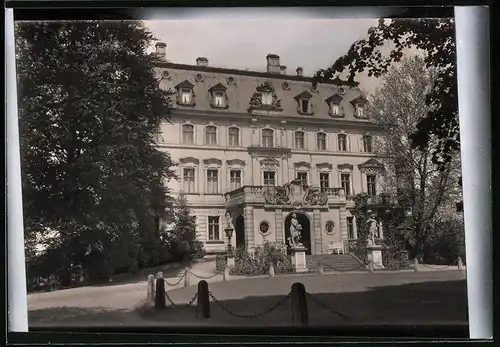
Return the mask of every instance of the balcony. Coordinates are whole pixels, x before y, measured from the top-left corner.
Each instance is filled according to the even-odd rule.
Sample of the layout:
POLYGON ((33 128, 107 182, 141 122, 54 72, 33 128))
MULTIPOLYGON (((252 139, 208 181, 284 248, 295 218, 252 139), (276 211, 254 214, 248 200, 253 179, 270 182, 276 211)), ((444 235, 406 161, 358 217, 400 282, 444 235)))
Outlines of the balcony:
POLYGON ((281 146, 269 146, 254 145, 247 147, 247 149, 249 154, 255 153, 258 154, 271 155, 269 156, 276 154, 281 156, 282 155, 287 155, 291 153, 291 149, 287 147, 281 146))
MULTIPOLYGON (((372 196, 368 196, 367 205, 370 207, 382 207, 380 208, 388 207, 392 207, 398 205, 398 202, 397 197, 386 193, 381 193, 383 194, 372 196)), ((353 201, 355 197, 355 196, 350 195, 352 196, 347 196, 347 200, 349 201, 353 201)))
POLYGON ((226 202, 228 206, 234 206, 242 204, 250 204, 282 206, 291 206, 299 202, 302 206, 312 205, 310 206, 327 205, 337 203, 345 203, 346 199, 343 188, 325 188, 321 190, 315 187, 307 187, 302 191, 295 190, 293 194, 286 187, 264 186, 245 186, 227 193, 225 195, 226 202))

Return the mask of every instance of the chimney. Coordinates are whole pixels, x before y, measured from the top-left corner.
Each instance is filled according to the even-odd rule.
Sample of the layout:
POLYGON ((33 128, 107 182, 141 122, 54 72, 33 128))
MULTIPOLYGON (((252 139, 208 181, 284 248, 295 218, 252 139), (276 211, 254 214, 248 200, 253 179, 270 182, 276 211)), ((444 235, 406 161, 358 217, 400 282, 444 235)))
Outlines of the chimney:
POLYGON ((282 75, 286 75, 286 71, 287 67, 283 65, 281 65, 280 68, 280 72, 282 75))
POLYGON ((278 55, 274 54, 269 54, 266 56, 267 62, 267 72, 270 73, 280 74, 281 73, 280 62, 280 58, 278 55))
POLYGON ((197 66, 208 66, 208 59, 204 57, 198 57, 196 60, 197 66))
POLYGON ((296 70, 297 74, 297 76, 303 76, 303 69, 302 67, 298 67, 296 70))
POLYGON ((156 48, 156 55, 164 60, 166 60, 166 47, 167 45, 163 42, 157 42, 155 46, 156 48))

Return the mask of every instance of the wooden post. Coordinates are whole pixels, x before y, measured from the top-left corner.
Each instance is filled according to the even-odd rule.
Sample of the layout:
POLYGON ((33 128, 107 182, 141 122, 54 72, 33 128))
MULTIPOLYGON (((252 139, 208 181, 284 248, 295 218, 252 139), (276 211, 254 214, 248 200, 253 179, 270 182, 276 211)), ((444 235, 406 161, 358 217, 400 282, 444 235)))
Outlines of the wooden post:
POLYGON ((163 277, 158 277, 156 280, 155 302, 155 308, 158 309, 166 309, 165 284, 163 277))
POLYGON ((317 263, 317 273, 321 275, 324 274, 323 264, 319 261, 317 263))
POLYGON ((419 270, 419 263, 417 258, 415 256, 414 261, 414 272, 418 272, 419 270))
POLYGON ((461 257, 458 257, 457 263, 458 267, 458 270, 462 270, 464 269, 463 262, 461 257))
POLYGON ((274 277, 275 275, 275 271, 273 262, 270 263, 269 271, 269 275, 270 277, 274 277))
POLYGON ((374 265, 372 260, 368 260, 368 268, 369 272, 373 273, 374 271, 374 265))
POLYGON ((154 294, 155 290, 154 289, 155 285, 155 281, 154 276, 155 275, 152 274, 148 275, 147 284, 147 301, 149 302, 153 302, 154 300, 154 294))
POLYGON ((291 299, 292 319, 292 323, 304 325, 308 325, 308 312, 305 287, 301 282, 297 282, 292 285, 291 290, 291 299))
POLYGON ((184 287, 186 287, 190 285, 190 271, 189 267, 187 267, 185 268, 184 277, 184 287))
POLYGON ((210 318, 210 302, 208 285, 207 281, 203 280, 201 280, 198 284, 197 307, 197 312, 196 314, 197 318, 210 318))

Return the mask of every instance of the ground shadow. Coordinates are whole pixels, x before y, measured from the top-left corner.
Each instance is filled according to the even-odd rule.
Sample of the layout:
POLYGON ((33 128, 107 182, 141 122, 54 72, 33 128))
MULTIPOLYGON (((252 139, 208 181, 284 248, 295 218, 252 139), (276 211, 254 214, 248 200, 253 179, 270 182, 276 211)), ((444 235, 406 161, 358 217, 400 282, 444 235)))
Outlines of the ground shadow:
MULTIPOLYGON (((370 287, 365 291, 336 293, 317 292, 308 297, 307 302, 309 317, 309 326, 322 326, 339 327, 353 325, 387 326, 416 325, 428 325, 467 324, 467 300, 465 280, 452 280, 448 281, 433 281, 385 286, 370 287), (350 318, 346 319, 338 312, 350 318)), ((201 319, 196 317, 196 300, 192 306, 187 306, 196 292, 196 286, 170 291, 168 296, 177 306, 169 304, 166 310, 155 310, 150 302, 131 312, 123 312, 115 311, 109 312, 67 308, 60 312, 54 309, 30 311, 30 325, 40 327, 44 325, 74 327, 95 326, 100 322, 106 327, 129 325, 147 327, 160 326, 167 327, 212 326, 216 327, 259 326, 264 327, 269 326, 284 327, 292 325, 290 300, 286 299, 287 291, 280 295, 256 296, 243 296, 239 299, 226 300, 222 299, 226 294, 223 286, 215 287, 212 294, 218 301, 211 300, 211 319, 201 319)))

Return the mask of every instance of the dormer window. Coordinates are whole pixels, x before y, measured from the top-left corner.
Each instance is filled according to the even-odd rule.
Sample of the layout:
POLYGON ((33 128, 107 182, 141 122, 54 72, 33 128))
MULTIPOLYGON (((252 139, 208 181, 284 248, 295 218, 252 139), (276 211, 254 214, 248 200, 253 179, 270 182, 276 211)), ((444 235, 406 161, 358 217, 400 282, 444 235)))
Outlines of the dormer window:
POLYGON ((367 118, 365 113, 364 111, 364 107, 367 101, 365 97, 364 99, 364 96, 361 95, 361 96, 351 101, 351 103, 354 107, 354 116, 357 118, 367 118))
POLYGON ((194 101, 195 96, 193 88, 194 86, 193 84, 186 80, 176 86, 175 88, 177 91, 178 96, 177 99, 177 103, 178 105, 189 106, 194 106, 195 104, 195 99, 194 101))
POLYGON ((306 115, 311 115, 313 114, 311 100, 312 96, 309 92, 305 91, 299 94, 300 95, 295 96, 295 100, 297 101, 297 111, 299 114, 306 115))
POLYGON ((329 107, 329 115, 332 117, 342 117, 340 104, 342 100, 341 96, 337 94, 334 94, 324 101, 328 102, 327 103, 329 107))
POLYGON ((229 107, 227 98, 228 99, 226 91, 227 89, 225 86, 220 83, 218 83, 210 88, 209 90, 210 96, 210 106, 213 108, 223 109, 227 109, 229 107))

